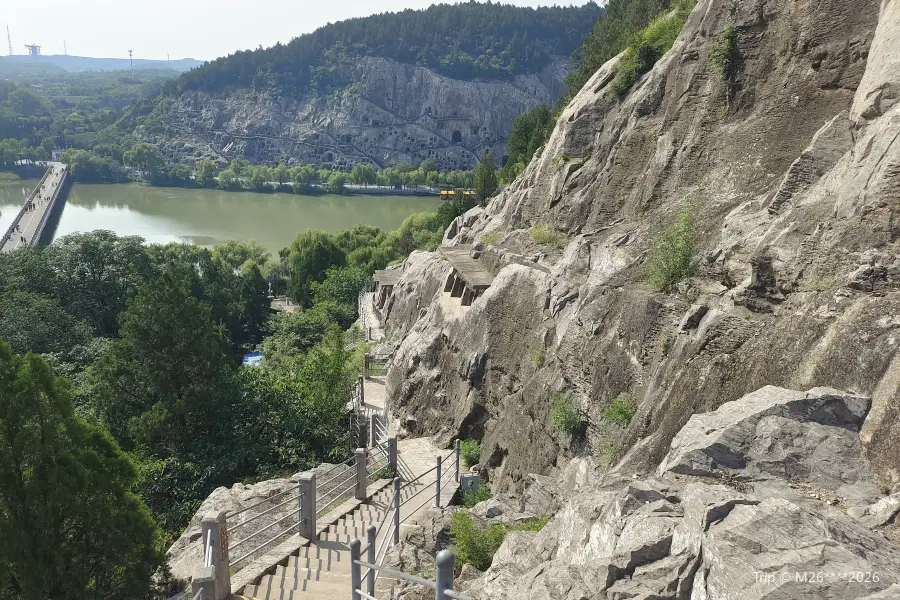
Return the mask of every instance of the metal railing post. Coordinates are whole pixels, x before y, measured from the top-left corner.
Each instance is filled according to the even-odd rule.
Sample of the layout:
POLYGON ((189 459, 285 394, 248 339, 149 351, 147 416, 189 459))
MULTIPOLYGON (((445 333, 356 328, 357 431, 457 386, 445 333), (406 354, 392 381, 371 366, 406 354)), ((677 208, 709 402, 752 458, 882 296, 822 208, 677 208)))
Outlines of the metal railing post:
POLYGON ((231 595, 231 587, 228 550, 228 541, 225 511, 207 513, 201 521, 201 539, 205 541, 211 536, 211 553, 212 557, 211 564, 213 568, 215 593, 211 600, 223 600, 231 595))
POLYGON ((359 539, 353 539, 350 543, 350 567, 352 591, 352 600, 361 600, 359 591, 361 586, 361 567, 358 563, 361 559, 361 543, 359 539))
POLYGON ((436 561, 436 583, 435 600, 449 600, 449 597, 444 592, 448 590, 453 590, 453 583, 455 558, 453 553, 448 550, 442 550, 437 554, 436 561))
POLYGON ((455 442, 455 481, 459 482, 460 474, 460 441, 458 438, 455 442))
POLYGON ((315 473, 302 474, 299 479, 299 496, 300 510, 299 517, 300 521, 299 526, 299 535, 304 538, 311 540, 316 539, 316 516, 317 512, 316 507, 316 480, 315 473))
POLYGON ((369 421, 369 447, 374 448, 378 443, 378 439, 376 427, 377 427, 377 413, 371 413, 369 421))
POLYGON ((369 377, 370 365, 370 358, 369 354, 365 354, 364 356, 363 375, 364 379, 369 377))
POLYGON ((359 394, 358 392, 359 404, 361 407, 365 402, 364 378, 360 377, 358 380, 358 386, 359 394))
POLYGON ((400 526, 400 493, 401 481, 399 477, 395 477, 394 482, 394 490, 393 527, 394 525, 393 541, 395 545, 399 543, 400 539, 399 538, 400 534, 399 530, 400 526))
POLYGON ((398 463, 397 440, 396 436, 392 437, 388 438, 387 452, 388 454, 388 464, 391 469, 397 474, 398 463))
MULTIPOLYGON (((376 563, 376 545, 377 527, 374 525, 370 525, 367 531, 367 561, 374 566, 376 563)), ((374 569, 369 569, 367 576, 367 594, 374 597, 375 591, 375 576, 376 574, 374 569)))
POLYGON ((355 452, 356 481, 355 490, 355 499, 363 501, 366 499, 366 479, 367 475, 366 452, 365 448, 358 448, 355 452))
POLYGON ((435 487, 436 491, 435 502, 435 507, 440 508, 441 504, 441 482, 442 460, 440 456, 437 456, 436 461, 436 478, 435 487))

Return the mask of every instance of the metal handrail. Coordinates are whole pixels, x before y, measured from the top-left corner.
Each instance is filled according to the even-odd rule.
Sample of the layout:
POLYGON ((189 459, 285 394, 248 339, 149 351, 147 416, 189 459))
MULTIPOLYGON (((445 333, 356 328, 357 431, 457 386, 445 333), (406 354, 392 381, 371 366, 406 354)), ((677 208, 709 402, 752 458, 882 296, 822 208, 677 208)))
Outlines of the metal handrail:
POLYGON ((271 528, 287 519, 292 517, 300 512, 300 508, 296 509, 298 510, 293 511, 284 517, 257 531, 247 536, 241 540, 230 545, 230 549, 236 548, 250 539, 271 528))
MULTIPOLYGON (((317 489, 322 488, 328 484, 346 473, 347 472, 342 472, 329 479, 323 482, 317 484, 317 489)), ((329 474, 334 471, 330 469, 329 474)), ((348 467, 352 470, 352 465, 348 467)), ((354 459, 355 461, 355 456, 354 459)))
POLYGON ((401 489, 405 488, 414 483, 426 475, 437 469, 437 466, 436 466, 424 472, 415 478, 405 483, 401 487, 401 489))
POLYGON ((298 521, 297 523, 289 527, 283 532, 273 537, 259 546, 229 564, 230 568, 249 557, 270 544, 275 540, 283 536, 305 521, 298 521))
POLYGON ((289 503, 297 501, 299 498, 299 494, 297 497, 293 497, 288 499, 269 509, 251 517, 243 522, 237 524, 232 527, 232 531, 254 521, 259 518, 289 503))
MULTIPOLYGON (((327 503, 321 507, 317 508, 317 514, 322 514, 325 509, 343 497, 343 494, 345 494, 351 489, 355 486, 355 482, 350 486, 343 490, 337 495, 333 498, 327 503)), ((354 473, 352 478, 355 478, 355 473, 354 473)))
POLYGON ((0 240, 0 247, 3 247, 11 238, 14 227, 21 221, 21 217, 25 214, 28 204, 33 201, 39 190, 48 177, 53 168, 51 166, 44 174, 17 214, 0 240))
POLYGON ((226 513, 226 518, 231 518, 243 513, 262 504, 269 502, 273 499, 284 494, 294 490, 299 489, 300 485, 298 484, 275 494, 263 500, 238 511, 231 513, 226 513))
POLYGON ((354 564, 373 570, 377 573, 383 572, 387 574, 395 576, 408 581, 429 587, 432 589, 436 589, 436 583, 432 581, 414 575, 410 575, 391 568, 378 565, 374 565, 358 559, 354 564))
POLYGON ((205 596, 203 588, 199 589, 195 595, 194 595, 192 600, 205 600, 205 596))
POLYGON ((212 529, 209 529, 207 535, 207 539, 204 551, 204 567, 208 567, 212 566, 212 529))

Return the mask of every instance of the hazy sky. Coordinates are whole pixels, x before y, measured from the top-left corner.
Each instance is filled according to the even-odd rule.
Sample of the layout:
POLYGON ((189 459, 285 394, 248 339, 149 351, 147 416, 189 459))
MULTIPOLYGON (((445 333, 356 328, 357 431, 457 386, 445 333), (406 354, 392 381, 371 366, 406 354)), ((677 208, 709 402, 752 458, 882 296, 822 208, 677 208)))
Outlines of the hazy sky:
MULTIPOLYGON (((168 53, 173 58, 212 59, 238 50, 271 45, 279 41, 283 42, 330 22, 387 11, 424 8, 432 4, 435 0, 0 0, 0 17, 10 29, 15 53, 24 55, 26 42, 42 45, 44 54, 63 54, 63 39, 71 55, 101 57, 127 57, 130 48, 136 58, 165 59, 168 53)), ((584 4, 587 0, 505 0, 519 6, 535 6, 553 4, 584 4)), ((1 54, 8 53, 4 43, 1 54)))

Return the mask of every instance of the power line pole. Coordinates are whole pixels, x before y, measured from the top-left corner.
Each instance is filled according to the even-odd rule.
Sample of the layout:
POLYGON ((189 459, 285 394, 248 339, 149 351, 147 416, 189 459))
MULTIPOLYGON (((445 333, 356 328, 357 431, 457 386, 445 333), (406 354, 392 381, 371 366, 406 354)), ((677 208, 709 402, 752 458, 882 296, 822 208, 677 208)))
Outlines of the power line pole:
POLYGON ((64 55, 68 56, 66 42, 65 40, 63 41, 64 45, 64 55))
POLYGON ((129 56, 131 69, 132 79, 132 84, 134 84, 134 76, 133 59, 133 55, 132 50, 128 49, 129 56))
POLYGON ((11 56, 14 54, 13 45, 11 40, 11 36, 9 28, 9 26, 7 26, 8 41, 9 51, 9 56, 11 56))

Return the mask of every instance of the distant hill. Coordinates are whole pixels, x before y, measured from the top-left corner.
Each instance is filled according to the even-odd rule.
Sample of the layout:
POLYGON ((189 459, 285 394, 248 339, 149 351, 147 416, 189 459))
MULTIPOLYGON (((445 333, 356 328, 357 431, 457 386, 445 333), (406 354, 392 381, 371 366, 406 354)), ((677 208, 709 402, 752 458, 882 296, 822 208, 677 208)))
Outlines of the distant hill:
MULTIPOLYGON (((99 58, 62 55, 44 55, 36 57, 21 55, 0 57, 0 68, 11 70, 25 69, 32 72, 41 67, 52 69, 56 68, 71 72, 131 70, 131 64, 128 58, 99 58)), ((169 61, 159 60, 134 59, 134 69, 166 69, 178 72, 184 72, 203 64, 204 62, 189 58, 169 61)))

